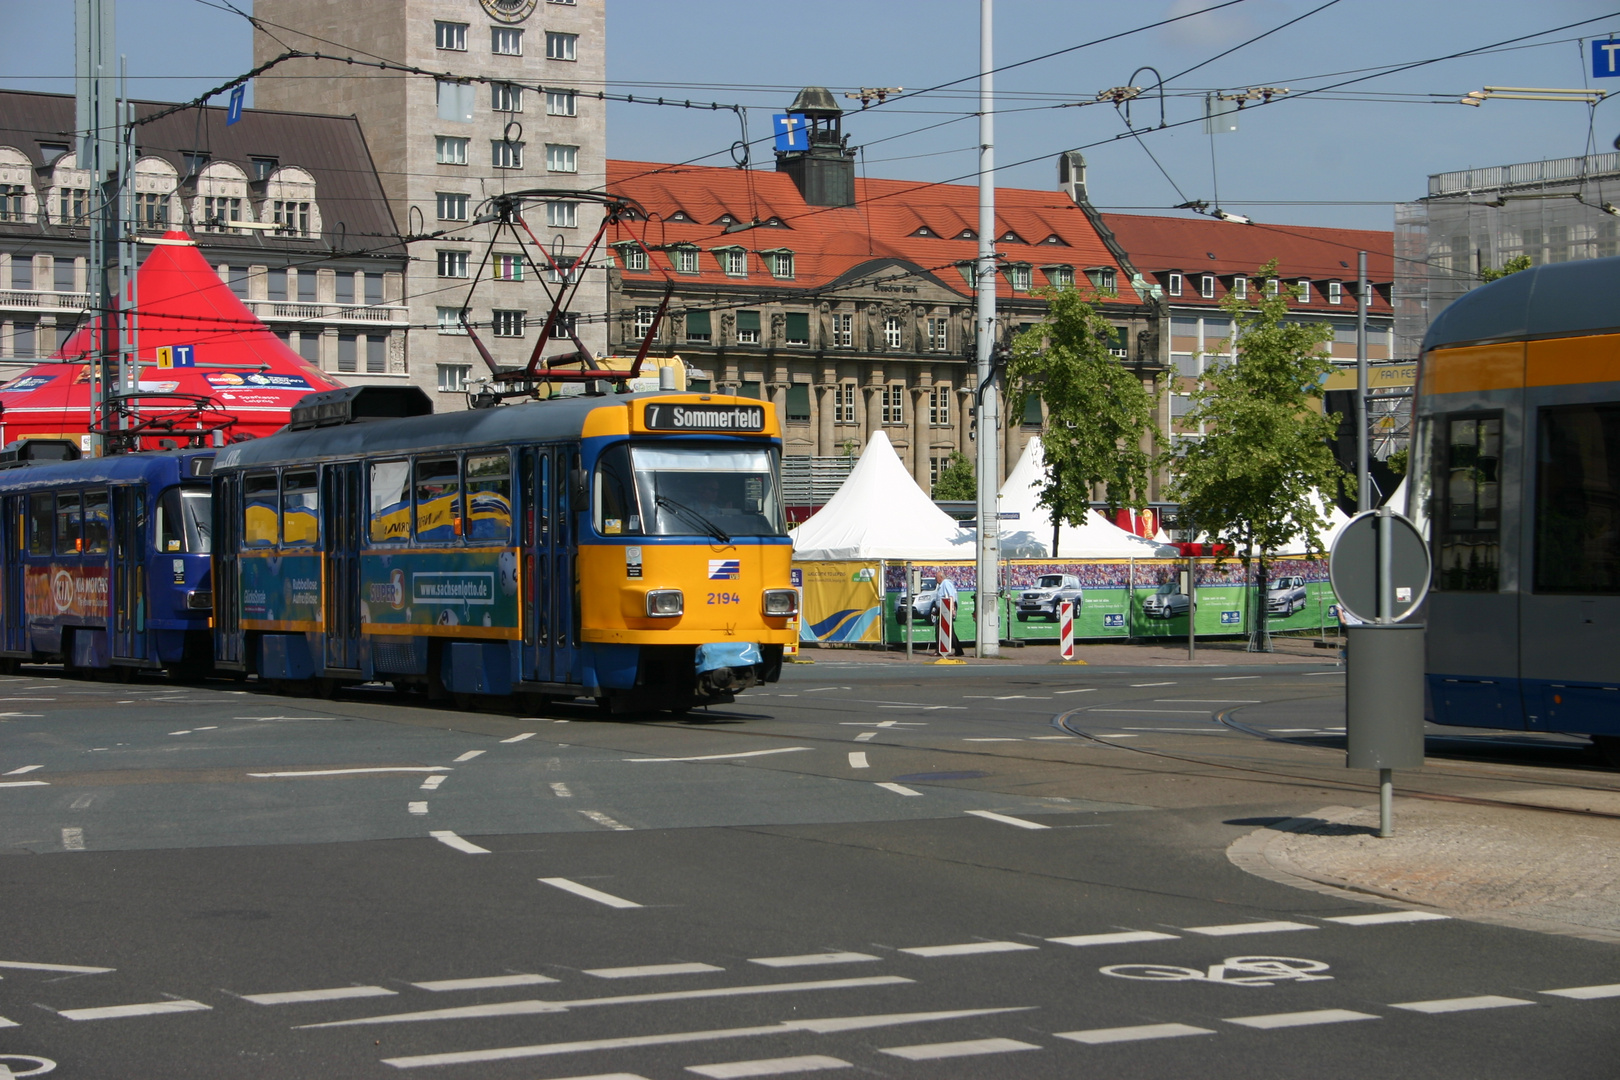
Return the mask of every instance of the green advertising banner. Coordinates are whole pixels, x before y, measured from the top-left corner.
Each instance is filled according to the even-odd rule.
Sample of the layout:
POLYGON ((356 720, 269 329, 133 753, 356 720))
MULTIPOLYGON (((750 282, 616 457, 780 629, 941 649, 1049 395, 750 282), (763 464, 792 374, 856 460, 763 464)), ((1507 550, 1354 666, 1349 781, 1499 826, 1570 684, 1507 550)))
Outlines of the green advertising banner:
POLYGON ((412 627, 414 632, 479 637, 514 638, 518 635, 517 559, 515 549, 439 550, 370 551, 361 557, 362 622, 369 628, 412 627))
POLYGON ((245 624, 254 629, 319 630, 322 620, 322 559, 318 553, 259 556, 245 554, 239 560, 241 613, 245 624))

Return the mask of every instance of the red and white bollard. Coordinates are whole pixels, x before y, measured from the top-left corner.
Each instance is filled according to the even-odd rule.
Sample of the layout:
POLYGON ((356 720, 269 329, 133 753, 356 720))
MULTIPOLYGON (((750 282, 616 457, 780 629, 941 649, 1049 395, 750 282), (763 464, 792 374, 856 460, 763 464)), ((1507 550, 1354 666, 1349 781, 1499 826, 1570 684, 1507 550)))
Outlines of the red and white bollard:
POLYGON ((1061 601, 1059 608, 1060 638, 1060 649, 1062 661, 1071 662, 1075 659, 1074 652, 1074 627, 1073 622, 1074 606, 1072 601, 1061 601))
POLYGON ((951 597, 940 597, 936 601, 940 611, 937 630, 937 652, 940 657, 948 657, 953 653, 954 633, 955 599, 951 597))

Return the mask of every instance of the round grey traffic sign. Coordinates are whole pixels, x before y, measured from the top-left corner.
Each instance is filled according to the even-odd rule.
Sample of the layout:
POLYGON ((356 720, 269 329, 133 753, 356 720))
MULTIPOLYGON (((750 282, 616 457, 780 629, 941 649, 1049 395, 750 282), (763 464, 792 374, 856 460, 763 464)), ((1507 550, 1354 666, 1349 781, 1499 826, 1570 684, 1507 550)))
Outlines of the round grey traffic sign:
POLYGON ((1341 529, 1332 546, 1329 558, 1329 575, 1338 603, 1359 621, 1374 622, 1379 616, 1379 593, 1384 591, 1389 608, 1385 614, 1393 621, 1401 621, 1423 602, 1429 587, 1431 565, 1427 544, 1414 524, 1402 515, 1385 510, 1358 513, 1341 529), (1380 569, 1380 532, 1387 536, 1387 582, 1380 569))

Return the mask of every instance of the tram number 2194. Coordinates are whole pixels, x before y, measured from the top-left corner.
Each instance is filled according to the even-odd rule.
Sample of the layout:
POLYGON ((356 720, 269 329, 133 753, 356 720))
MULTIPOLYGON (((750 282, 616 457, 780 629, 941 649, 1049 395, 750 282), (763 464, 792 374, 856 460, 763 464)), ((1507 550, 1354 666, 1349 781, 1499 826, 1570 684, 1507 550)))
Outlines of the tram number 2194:
POLYGON ((710 606, 725 606, 738 605, 742 603, 740 594, 724 592, 709 592, 707 602, 710 606))

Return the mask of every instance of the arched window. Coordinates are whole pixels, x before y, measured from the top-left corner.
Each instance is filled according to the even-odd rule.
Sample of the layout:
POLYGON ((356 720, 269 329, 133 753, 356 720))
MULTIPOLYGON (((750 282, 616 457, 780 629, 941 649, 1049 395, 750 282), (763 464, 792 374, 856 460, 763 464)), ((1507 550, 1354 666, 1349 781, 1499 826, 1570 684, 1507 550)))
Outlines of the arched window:
POLYGON ((249 201, 247 175, 239 166, 227 161, 212 161, 202 168, 196 182, 197 194, 192 201, 191 216, 200 232, 242 232, 230 223, 238 221, 253 221, 254 215, 249 201))
POLYGON ((316 182, 311 174, 297 166, 282 166, 274 171, 265 183, 265 197, 259 208, 260 221, 273 222, 282 227, 275 235, 314 238, 322 234, 321 216, 316 198, 316 182))
POLYGON ((52 223, 66 226, 86 226, 91 207, 90 200, 92 185, 90 170, 77 168, 76 154, 70 151, 58 157, 53 163, 51 185, 47 198, 46 212, 52 223))
POLYGON ((135 171, 135 220, 138 231, 163 232, 178 225, 174 196, 178 183, 178 173, 174 166, 163 158, 148 157, 138 160, 135 171))
POLYGON ((22 151, 10 146, 0 146, 0 222, 33 222, 38 220, 39 208, 31 177, 32 162, 22 151))

